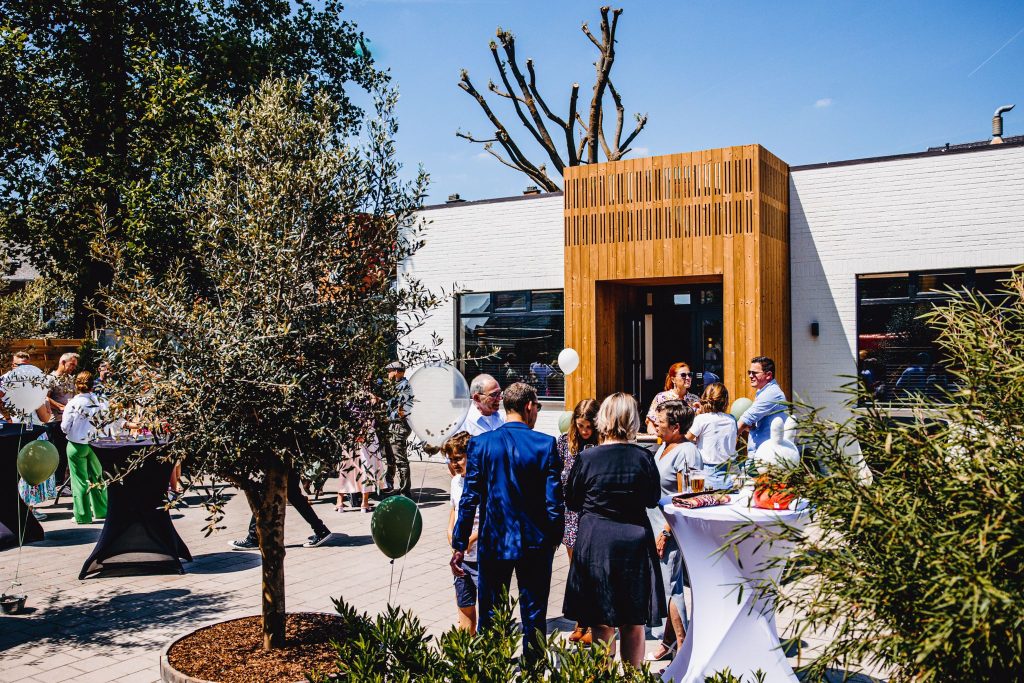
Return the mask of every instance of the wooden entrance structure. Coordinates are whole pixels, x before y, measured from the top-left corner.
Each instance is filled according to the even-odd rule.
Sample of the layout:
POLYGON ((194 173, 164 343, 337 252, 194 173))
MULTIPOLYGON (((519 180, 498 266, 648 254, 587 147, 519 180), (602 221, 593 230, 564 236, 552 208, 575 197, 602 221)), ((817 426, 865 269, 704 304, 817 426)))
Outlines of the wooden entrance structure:
POLYGON ((750 357, 764 354, 777 360, 779 382, 789 396, 790 356, 788 165, 757 144, 573 167, 564 170, 565 344, 577 350, 581 359, 579 370, 566 378, 566 409, 585 397, 602 397, 624 387, 620 359, 623 353, 622 316, 636 304, 640 286, 718 282, 723 284, 724 381, 733 398, 752 395, 746 374, 750 357))

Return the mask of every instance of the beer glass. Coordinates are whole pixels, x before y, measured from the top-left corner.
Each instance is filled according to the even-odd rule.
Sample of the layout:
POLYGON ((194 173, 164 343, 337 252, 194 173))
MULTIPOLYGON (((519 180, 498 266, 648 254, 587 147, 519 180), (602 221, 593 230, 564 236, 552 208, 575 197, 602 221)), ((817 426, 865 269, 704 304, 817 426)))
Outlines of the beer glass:
POLYGON ((702 471, 695 471, 690 474, 690 487, 694 493, 699 493, 704 491, 705 483, 705 473, 702 471))

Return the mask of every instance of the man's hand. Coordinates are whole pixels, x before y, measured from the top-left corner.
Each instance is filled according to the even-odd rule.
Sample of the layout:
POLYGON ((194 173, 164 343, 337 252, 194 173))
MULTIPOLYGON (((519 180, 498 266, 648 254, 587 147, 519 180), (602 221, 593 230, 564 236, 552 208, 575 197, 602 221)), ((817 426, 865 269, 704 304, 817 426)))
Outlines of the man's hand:
POLYGON ((659 533, 656 537, 656 548, 659 559, 663 559, 666 545, 667 541, 667 537, 664 533, 659 533))
POLYGON ((465 576, 465 572, 461 565, 464 557, 464 552, 462 551, 454 550, 450 564, 452 572, 455 577, 461 577, 465 576))

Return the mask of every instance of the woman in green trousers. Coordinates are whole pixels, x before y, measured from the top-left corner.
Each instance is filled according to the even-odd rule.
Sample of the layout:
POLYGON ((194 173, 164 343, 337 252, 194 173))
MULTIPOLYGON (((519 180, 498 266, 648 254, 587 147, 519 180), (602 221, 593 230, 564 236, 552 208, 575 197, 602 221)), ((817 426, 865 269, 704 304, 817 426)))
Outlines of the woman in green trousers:
POLYGON ((75 522, 79 524, 90 524, 94 518, 105 518, 107 513, 107 491, 103 482, 101 465, 89 442, 97 437, 97 431, 90 419, 103 408, 101 400, 92 392, 94 380, 92 373, 84 371, 77 374, 75 378, 76 395, 66 403, 61 423, 61 427, 68 439, 67 453, 70 472, 75 522))

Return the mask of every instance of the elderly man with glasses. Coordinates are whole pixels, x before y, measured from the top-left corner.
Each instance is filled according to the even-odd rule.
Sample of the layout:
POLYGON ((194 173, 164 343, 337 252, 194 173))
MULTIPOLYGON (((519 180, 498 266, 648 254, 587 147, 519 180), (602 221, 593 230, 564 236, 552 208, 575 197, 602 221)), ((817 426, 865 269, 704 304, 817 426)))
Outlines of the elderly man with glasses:
POLYGON ((775 379, 775 364, 772 359, 764 356, 758 356, 752 359, 748 375, 751 386, 757 391, 752 405, 741 417, 738 423, 739 438, 744 439, 749 432, 751 439, 751 455, 763 443, 770 439, 770 426, 775 417, 787 418, 787 399, 775 379))
POLYGON ((501 405, 503 393, 499 384, 490 374, 480 374, 473 379, 470 385, 470 391, 473 404, 470 408, 462 426, 458 431, 466 431, 472 436, 492 431, 500 427, 505 421, 499 411, 501 405))

